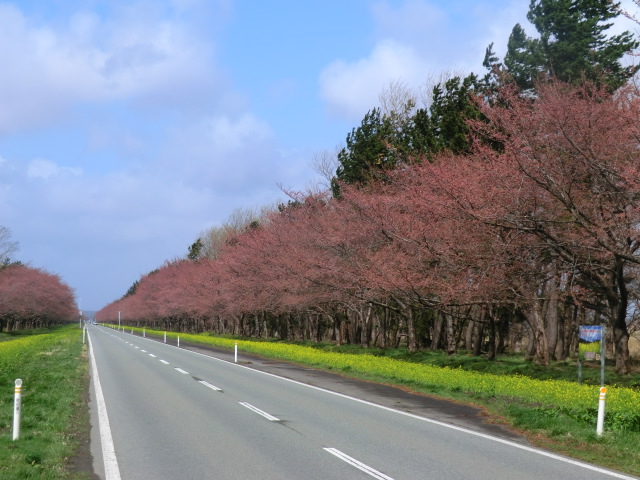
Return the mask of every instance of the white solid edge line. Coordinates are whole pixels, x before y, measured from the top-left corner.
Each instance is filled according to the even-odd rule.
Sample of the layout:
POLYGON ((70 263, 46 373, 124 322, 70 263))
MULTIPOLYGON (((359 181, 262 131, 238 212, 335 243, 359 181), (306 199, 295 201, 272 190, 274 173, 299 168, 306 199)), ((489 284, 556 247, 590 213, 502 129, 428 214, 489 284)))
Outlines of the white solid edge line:
POLYGON ((98 420, 102 450, 105 474, 105 480, 119 480, 121 479, 110 428, 106 406, 100 382, 91 340, 89 333, 88 340, 90 354, 92 373, 98 413, 98 420))
MULTIPOLYGON (((624 480, 638 480, 639 477, 634 477, 586 463, 539 449, 520 444, 504 439, 443 422, 388 407, 344 394, 301 382, 295 380, 252 368, 248 366, 225 360, 212 356, 186 349, 179 349, 182 351, 198 355, 257 373, 269 376, 340 397, 419 420, 472 435, 546 457, 603 474, 614 478, 618 478, 624 480)), ((179 348, 169 344, 155 342, 167 347, 174 348, 179 348)), ((156 341, 146 337, 147 341, 156 341)))
POLYGON ((333 448, 324 448, 324 450, 328 452, 349 464, 373 477, 379 480, 393 480, 393 478, 386 475, 359 461, 349 456, 337 449, 333 448))

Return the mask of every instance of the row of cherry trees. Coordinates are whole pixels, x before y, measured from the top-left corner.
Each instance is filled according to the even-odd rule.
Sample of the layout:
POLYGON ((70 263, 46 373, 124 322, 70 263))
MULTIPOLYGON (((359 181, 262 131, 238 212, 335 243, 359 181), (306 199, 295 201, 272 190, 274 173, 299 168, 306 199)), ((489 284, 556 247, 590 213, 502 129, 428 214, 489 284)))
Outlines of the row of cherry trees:
POLYGON ((78 320, 78 312, 73 291, 56 275, 18 263, 12 263, 0 269, 0 332, 45 327, 72 322, 78 320))
POLYGON ((100 310, 98 321, 160 327, 180 331, 209 331, 241 335, 349 342, 384 347, 402 344, 413 350, 427 346, 453 352, 461 346, 493 356, 508 347, 524 349, 541 364, 548 364, 552 357, 565 358, 575 346, 577 324, 607 321, 613 334, 617 370, 629 372, 628 319, 637 275, 640 215, 640 98, 631 85, 614 96, 589 84, 577 88, 557 82, 540 86, 534 99, 505 86, 491 104, 478 100, 483 119, 469 123, 473 133, 471 154, 457 155, 443 153, 430 162, 415 157, 377 181, 364 186, 341 184, 339 199, 326 194, 294 195, 290 204, 229 235, 215 257, 172 261, 140 280, 134 292, 100 310))

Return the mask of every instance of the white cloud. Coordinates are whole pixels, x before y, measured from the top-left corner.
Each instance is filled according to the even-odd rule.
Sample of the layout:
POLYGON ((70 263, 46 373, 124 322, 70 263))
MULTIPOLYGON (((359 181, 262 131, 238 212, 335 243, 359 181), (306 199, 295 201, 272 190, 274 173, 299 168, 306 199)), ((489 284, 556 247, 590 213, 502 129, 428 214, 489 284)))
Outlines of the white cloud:
POLYGON ((76 176, 80 175, 82 173, 80 169, 65 167, 60 167, 50 160, 38 158, 29 162, 26 173, 27 178, 38 178, 46 180, 59 175, 70 174, 76 176))
POLYGON ((77 102, 102 102, 112 100, 122 100, 156 108, 181 108, 200 112, 220 101, 234 103, 227 91, 225 74, 214 66, 212 42, 199 37, 186 24, 174 19, 160 19, 161 12, 146 11, 138 4, 116 10, 113 18, 100 18, 92 13, 76 13, 61 27, 40 26, 31 21, 15 6, 0 3, 0 63, 12 66, 4 70, 0 80, 0 135, 40 126, 57 121, 77 102))
POLYGON ((370 56, 350 63, 340 60, 334 62, 325 68, 320 77, 321 93, 330 114, 342 117, 352 121, 360 119, 365 112, 378 104, 378 97, 381 91, 393 81, 401 80, 413 86, 420 85, 428 76, 432 68, 412 47, 389 40, 381 42, 375 47, 370 56))
POLYGON ((378 35, 382 38, 391 38, 411 44, 423 43, 427 46, 431 40, 439 35, 444 29, 449 20, 444 10, 438 6, 421 0, 409 0, 395 8, 387 2, 376 2, 372 8, 372 14, 377 25, 378 35))
POLYGON ((417 92, 434 78, 439 78, 444 71, 465 75, 472 72, 483 73, 482 63, 486 48, 491 42, 495 42, 495 52, 503 54, 512 27, 518 22, 526 22, 527 3, 520 0, 505 0, 498 10, 494 3, 487 0, 474 2, 471 8, 463 2, 440 2, 437 6, 434 1, 408 0, 398 5, 387 2, 376 2, 371 9, 376 24, 377 38, 369 54, 359 59, 347 60, 335 60, 323 69, 319 79, 321 96, 325 102, 328 115, 342 118, 350 122, 358 121, 369 110, 379 104, 379 94, 393 82, 399 81, 417 92))

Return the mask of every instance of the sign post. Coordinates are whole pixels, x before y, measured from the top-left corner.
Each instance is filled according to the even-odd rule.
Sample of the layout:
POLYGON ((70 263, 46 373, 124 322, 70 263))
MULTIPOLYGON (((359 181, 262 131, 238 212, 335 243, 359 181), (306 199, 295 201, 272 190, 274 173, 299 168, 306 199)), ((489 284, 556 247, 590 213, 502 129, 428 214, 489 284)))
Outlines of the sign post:
POLYGON ((579 326, 579 341, 578 364, 578 379, 581 384, 582 378, 582 357, 586 360, 596 360, 599 353, 601 366, 601 386, 604 386, 605 366, 605 327, 602 325, 589 325, 587 326, 579 326))

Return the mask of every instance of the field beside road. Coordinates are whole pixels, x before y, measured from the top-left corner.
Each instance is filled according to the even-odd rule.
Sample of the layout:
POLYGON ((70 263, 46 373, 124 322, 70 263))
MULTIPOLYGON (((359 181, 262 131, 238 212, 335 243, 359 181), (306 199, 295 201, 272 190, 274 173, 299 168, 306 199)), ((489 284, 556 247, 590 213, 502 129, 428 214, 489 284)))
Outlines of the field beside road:
POLYGON ((88 366, 85 349, 82 342, 82 331, 75 324, 54 329, 0 334, 0 428, 0 479, 82 480, 91 478, 89 474, 76 472, 75 457, 81 453, 81 443, 88 438, 89 424, 85 395, 88 391, 88 366), (15 381, 22 378, 22 418, 19 438, 15 442, 12 435, 15 381))

